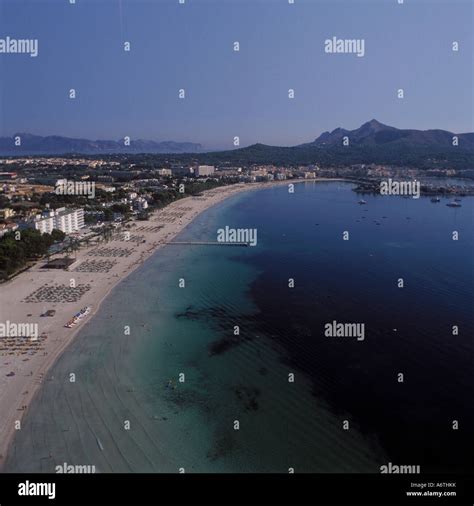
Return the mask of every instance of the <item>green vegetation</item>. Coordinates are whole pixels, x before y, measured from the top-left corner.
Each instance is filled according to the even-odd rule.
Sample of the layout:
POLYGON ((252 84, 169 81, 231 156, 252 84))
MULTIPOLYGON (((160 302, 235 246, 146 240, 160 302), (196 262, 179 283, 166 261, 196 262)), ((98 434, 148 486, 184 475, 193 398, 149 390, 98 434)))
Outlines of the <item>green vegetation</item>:
POLYGON ((113 204, 111 208, 112 212, 122 214, 127 217, 130 213, 130 209, 128 205, 124 204, 113 204))
POLYGON ((28 262, 42 257, 46 255, 51 245, 57 242, 64 240, 65 234, 58 230, 53 230, 51 234, 41 234, 40 231, 32 229, 24 229, 26 230, 12 232, 5 234, 0 240, 0 279, 4 280, 19 270, 26 266, 28 262))
POLYGON ((210 179, 205 181, 200 181, 198 180, 194 182, 189 183, 188 181, 184 186, 185 192, 184 196, 193 195, 197 195, 204 191, 212 189, 220 186, 224 186, 226 184, 219 180, 210 179))
MULTIPOLYGON (((312 143, 291 147, 282 147, 257 144, 244 148, 227 151, 214 152, 195 154, 174 154, 162 155, 156 154, 126 155, 129 163, 153 166, 165 165, 170 163, 187 164, 204 164, 215 165, 228 164, 232 166, 247 166, 253 164, 272 164, 289 167, 300 165, 316 164, 326 167, 338 167, 371 163, 391 165, 402 167, 415 167, 421 169, 441 169, 450 168, 458 170, 472 169, 473 151, 462 147, 452 147, 434 144, 425 145, 409 144, 394 141, 390 143, 380 145, 352 144, 349 148, 337 145, 323 146, 312 143)), ((106 159, 115 160, 116 156, 111 155, 106 159)))
POLYGON ((189 196, 198 195, 204 191, 221 186, 225 186, 225 183, 219 180, 210 179, 205 181, 187 182, 178 183, 178 188, 182 183, 184 186, 184 193, 179 191, 178 189, 165 190, 153 193, 152 198, 153 198, 152 207, 156 209, 161 209, 174 201, 189 196))

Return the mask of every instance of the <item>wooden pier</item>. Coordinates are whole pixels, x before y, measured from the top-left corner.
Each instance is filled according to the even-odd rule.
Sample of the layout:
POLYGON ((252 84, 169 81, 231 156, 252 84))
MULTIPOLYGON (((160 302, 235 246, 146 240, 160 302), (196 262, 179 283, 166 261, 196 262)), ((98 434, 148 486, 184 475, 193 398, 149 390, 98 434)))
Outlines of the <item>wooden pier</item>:
POLYGON ((206 241, 170 241, 165 244, 172 245, 197 245, 220 246, 233 246, 248 247, 250 243, 244 242, 238 242, 232 243, 228 242, 206 241))

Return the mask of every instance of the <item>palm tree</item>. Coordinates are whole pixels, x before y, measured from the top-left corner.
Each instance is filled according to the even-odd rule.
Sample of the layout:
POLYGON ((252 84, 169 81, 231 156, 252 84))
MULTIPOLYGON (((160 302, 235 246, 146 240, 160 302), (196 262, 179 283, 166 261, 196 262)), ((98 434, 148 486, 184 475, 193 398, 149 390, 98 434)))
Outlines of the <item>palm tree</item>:
POLYGON ((69 253, 72 251, 71 246, 71 240, 69 237, 69 239, 66 243, 65 241, 65 245, 63 249, 63 250, 66 256, 66 258, 69 258, 69 253))
POLYGON ((80 249, 80 242, 78 239, 74 238, 73 240, 72 238, 72 242, 71 246, 72 250, 74 253, 75 258, 77 258, 76 252, 80 249))
POLYGON ((109 226, 108 225, 106 234, 107 242, 111 240, 113 236, 113 230, 112 226, 109 226))

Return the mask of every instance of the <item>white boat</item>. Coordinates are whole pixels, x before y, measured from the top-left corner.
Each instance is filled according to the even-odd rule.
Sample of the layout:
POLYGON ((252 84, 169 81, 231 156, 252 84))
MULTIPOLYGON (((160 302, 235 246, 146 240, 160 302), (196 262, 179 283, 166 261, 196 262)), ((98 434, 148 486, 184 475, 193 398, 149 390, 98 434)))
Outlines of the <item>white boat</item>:
POLYGON ((75 314, 71 320, 65 324, 65 327, 70 328, 71 328, 79 322, 83 318, 89 314, 91 310, 91 306, 87 306, 79 311, 79 312, 75 314))
POLYGON ((96 436, 96 441, 98 445, 98 446, 102 452, 104 449, 104 448, 99 438, 97 437, 96 436))

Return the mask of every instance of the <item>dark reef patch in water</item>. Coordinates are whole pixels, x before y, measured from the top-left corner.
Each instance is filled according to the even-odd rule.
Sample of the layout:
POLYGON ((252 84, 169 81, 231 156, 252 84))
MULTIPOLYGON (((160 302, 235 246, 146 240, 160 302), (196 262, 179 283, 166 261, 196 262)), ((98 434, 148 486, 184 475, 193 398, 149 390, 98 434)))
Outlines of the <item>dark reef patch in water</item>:
POLYGON ((243 385, 239 385, 234 388, 234 392, 237 398, 243 403, 245 411, 257 411, 259 407, 257 400, 261 393, 259 389, 255 387, 251 387, 243 385))
POLYGON ((229 312, 223 307, 218 306, 197 308, 193 305, 188 305, 185 311, 176 313, 175 316, 178 319, 187 319, 191 321, 206 320, 206 321, 227 322, 229 319, 229 312))
POLYGON ((222 354, 229 350, 238 346, 245 341, 249 341, 252 339, 248 337, 237 336, 231 335, 232 336, 227 336, 213 342, 209 346, 209 355, 213 356, 222 354))
POLYGON ((192 309, 195 307, 191 305, 189 306, 188 306, 184 312, 180 312, 175 314, 175 318, 178 319, 184 319, 192 321, 196 321, 200 319, 201 315, 199 311, 192 309))
POLYGON ((212 413, 212 408, 210 404, 208 396, 200 392, 182 387, 182 390, 171 390, 166 396, 166 400, 171 404, 182 409, 190 407, 198 407, 203 413, 208 414, 212 413))
POLYGON ((235 449, 236 442, 231 431, 227 429, 224 433, 220 430, 216 431, 212 447, 207 454, 207 458, 211 461, 215 461, 228 455, 235 449))

